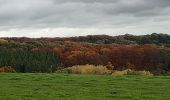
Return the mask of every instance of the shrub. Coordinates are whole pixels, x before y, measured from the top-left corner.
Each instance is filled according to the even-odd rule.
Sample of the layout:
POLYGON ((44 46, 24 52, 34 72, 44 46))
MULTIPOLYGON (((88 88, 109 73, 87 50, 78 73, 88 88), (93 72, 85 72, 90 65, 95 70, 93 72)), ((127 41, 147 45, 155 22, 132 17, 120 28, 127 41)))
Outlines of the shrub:
POLYGON ((106 68, 106 66, 98 65, 99 66, 90 65, 86 64, 88 65, 78 65, 70 67, 64 69, 63 72, 71 73, 78 74, 97 74, 102 75, 111 74, 111 71, 106 68))
POLYGON ((138 75, 149 76, 153 76, 153 74, 148 71, 143 70, 145 71, 139 71, 129 70, 127 74, 130 75, 138 75))
POLYGON ((112 75, 127 75, 129 71, 132 71, 129 69, 127 69, 122 71, 114 70, 112 71, 112 75))
POLYGON ((13 69, 14 68, 8 67, 4 66, 6 67, 1 67, 0 70, 0 72, 4 72, 11 73, 17 72, 13 69))
POLYGON ((8 43, 8 41, 4 39, 0 39, 0 43, 8 43))
POLYGON ((129 69, 125 69, 127 70, 119 71, 112 71, 112 75, 137 75, 148 76, 152 76, 153 74, 148 71, 137 71, 129 69))

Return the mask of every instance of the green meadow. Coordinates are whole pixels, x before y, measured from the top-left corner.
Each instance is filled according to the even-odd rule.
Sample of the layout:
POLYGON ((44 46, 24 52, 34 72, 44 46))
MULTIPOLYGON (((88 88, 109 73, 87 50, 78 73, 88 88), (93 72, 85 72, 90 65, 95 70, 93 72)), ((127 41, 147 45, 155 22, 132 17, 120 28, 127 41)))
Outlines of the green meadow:
POLYGON ((1 73, 0 76, 0 100, 170 100, 170 77, 166 76, 121 76, 93 75, 89 75, 67 74, 60 74, 30 73, 1 73))

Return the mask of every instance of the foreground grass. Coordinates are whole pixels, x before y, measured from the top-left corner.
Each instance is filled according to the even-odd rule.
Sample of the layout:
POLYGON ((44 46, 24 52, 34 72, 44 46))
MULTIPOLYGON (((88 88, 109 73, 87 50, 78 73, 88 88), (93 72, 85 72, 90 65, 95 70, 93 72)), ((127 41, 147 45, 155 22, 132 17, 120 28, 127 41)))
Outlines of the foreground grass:
POLYGON ((133 76, 110 76, 90 75, 85 75, 63 74, 32 74, 28 73, 28 74, 15 73, 11 74, 1 73, 0 76, 0 100, 114 100, 149 100, 170 100, 170 77, 155 77, 133 76))

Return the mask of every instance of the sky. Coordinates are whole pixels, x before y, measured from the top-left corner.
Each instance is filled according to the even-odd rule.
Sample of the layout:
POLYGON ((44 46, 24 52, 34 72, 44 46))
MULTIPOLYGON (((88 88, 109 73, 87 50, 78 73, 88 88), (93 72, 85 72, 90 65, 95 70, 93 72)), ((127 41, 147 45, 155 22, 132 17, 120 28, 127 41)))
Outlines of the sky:
POLYGON ((99 35, 101 34, 112 35, 112 36, 125 34, 127 33, 137 35, 150 34, 155 32, 158 33, 163 33, 170 34, 170 0, 0 0, 0 37, 31 37, 35 38, 40 37, 69 37, 73 36, 94 35, 99 35))

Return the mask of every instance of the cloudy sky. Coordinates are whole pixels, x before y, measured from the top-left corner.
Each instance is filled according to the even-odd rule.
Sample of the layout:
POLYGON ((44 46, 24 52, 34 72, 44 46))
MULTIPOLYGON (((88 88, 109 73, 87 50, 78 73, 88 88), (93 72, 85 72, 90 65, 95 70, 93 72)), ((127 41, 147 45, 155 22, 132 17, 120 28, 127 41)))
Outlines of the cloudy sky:
POLYGON ((57 37, 76 36, 94 34, 99 34, 118 35, 127 33, 132 34, 138 35, 143 34, 149 34, 154 32, 161 33, 165 33, 170 34, 170 0, 0 0, 0 37, 20 37, 24 36, 29 37, 57 37))

